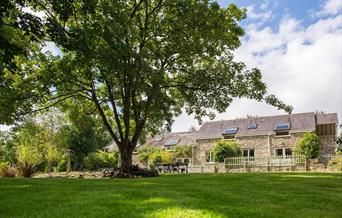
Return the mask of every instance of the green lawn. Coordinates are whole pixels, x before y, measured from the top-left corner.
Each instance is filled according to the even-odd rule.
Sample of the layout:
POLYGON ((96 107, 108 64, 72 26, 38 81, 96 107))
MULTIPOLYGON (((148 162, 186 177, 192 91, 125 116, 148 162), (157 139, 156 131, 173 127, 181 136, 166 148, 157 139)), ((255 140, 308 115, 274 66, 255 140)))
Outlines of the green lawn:
POLYGON ((0 217, 181 217, 311 217, 342 217, 342 174, 295 173, 251 174, 202 174, 168 175, 155 178, 133 179, 98 180, 74 179, 0 179, 0 217))

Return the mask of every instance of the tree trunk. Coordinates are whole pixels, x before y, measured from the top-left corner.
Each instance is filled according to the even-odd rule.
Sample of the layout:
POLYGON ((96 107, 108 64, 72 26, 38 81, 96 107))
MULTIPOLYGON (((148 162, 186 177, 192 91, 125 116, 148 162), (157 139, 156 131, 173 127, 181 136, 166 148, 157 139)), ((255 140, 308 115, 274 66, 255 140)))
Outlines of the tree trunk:
POLYGON ((120 163, 121 171, 124 173, 128 173, 129 175, 130 171, 130 170, 132 166, 132 152, 129 151, 129 149, 122 149, 124 150, 120 151, 120 157, 121 165, 120 163))

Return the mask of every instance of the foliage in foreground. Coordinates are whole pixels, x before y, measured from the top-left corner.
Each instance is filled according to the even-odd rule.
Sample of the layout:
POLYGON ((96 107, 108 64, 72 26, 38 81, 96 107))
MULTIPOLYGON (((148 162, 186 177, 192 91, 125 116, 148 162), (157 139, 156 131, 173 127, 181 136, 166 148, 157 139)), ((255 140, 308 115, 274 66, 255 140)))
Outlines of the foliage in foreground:
POLYGON ((214 160, 219 162, 223 162, 225 158, 229 157, 240 156, 241 156, 241 152, 240 145, 237 141, 231 141, 223 139, 217 142, 216 143, 214 149, 214 160))
POLYGON ((317 158, 319 154, 320 144, 320 139, 315 132, 306 132, 301 138, 296 145, 295 149, 294 150, 295 154, 302 155, 303 155, 307 158, 305 159, 312 159, 317 158))

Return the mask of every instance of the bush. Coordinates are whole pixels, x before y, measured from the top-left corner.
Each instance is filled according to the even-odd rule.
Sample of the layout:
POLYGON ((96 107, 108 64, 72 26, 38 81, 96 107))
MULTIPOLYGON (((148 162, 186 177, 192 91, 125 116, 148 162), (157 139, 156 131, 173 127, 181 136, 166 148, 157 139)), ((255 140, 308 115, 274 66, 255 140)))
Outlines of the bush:
POLYGON ((147 147, 143 147, 143 148, 138 150, 138 158, 140 162, 147 164, 149 160, 149 156, 154 153, 159 152, 161 149, 154 146, 145 146, 147 147))
POLYGON ((223 162, 225 158, 230 157, 237 156, 241 156, 241 152, 240 145, 235 141, 220 140, 215 144, 214 153, 214 157, 215 161, 222 162, 223 162))
POLYGON ((116 152, 107 152, 100 150, 95 151, 97 152, 92 152, 87 155, 87 156, 83 158, 83 161, 85 165, 86 169, 93 170, 97 170, 101 168, 114 168, 117 166, 118 162, 118 153, 116 152))
POLYGON ((148 165, 152 167, 156 165, 157 164, 168 164, 172 163, 172 160, 173 158, 171 153, 167 151, 163 150, 158 150, 160 151, 156 151, 150 154, 148 158, 148 165))
POLYGON ((51 146, 46 146, 45 150, 46 168, 46 172, 50 173, 52 168, 54 165, 55 164, 63 158, 63 154, 62 153, 57 147, 53 146, 49 145, 51 146))
POLYGON ((10 166, 6 163, 0 163, 0 177, 15 177, 16 172, 15 168, 14 168, 10 166))
POLYGON ((71 171, 71 166, 69 165, 68 167, 68 164, 70 164, 70 157, 65 155, 63 155, 61 159, 57 162, 57 166, 55 168, 54 166, 54 171, 59 172, 71 171), (68 169, 69 167, 69 171, 68 169))
POLYGON ((33 146, 25 145, 21 145, 17 147, 16 156, 17 154, 18 168, 19 172, 22 176, 27 177, 31 177, 34 172, 35 172, 36 168, 36 166, 42 162, 43 160, 43 156, 42 154, 37 147, 33 146))
POLYGON ((304 134, 298 142, 294 150, 294 153, 299 155, 303 155, 307 158, 305 159, 312 159, 317 158, 319 154, 320 144, 320 139, 315 133, 311 132, 306 132, 308 133, 304 133, 304 134))
POLYGON ((174 153, 175 158, 176 157, 183 158, 188 158, 192 157, 192 145, 185 145, 183 146, 176 146, 174 153))
POLYGON ((169 164, 172 163, 174 154, 166 150, 163 150, 157 147, 151 146, 147 146, 139 150, 138 151, 138 157, 139 161, 148 165, 151 167, 153 167, 157 164, 161 164, 161 163, 165 164, 169 164))

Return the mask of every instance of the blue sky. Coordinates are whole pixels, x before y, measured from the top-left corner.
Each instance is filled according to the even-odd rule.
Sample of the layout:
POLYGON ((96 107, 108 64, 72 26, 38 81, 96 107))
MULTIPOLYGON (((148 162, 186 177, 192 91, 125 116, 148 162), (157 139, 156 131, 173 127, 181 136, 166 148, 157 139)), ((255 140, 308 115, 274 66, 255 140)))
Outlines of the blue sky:
MULTIPOLYGON (((234 52, 236 60, 244 62, 251 68, 256 67, 260 69, 270 92, 294 107, 294 113, 322 111, 328 113, 337 112, 340 120, 342 120, 342 6, 342 0, 235 0, 231 1, 221 0, 219 4, 224 7, 231 3, 247 9, 247 19, 239 24, 244 27, 246 33, 242 40, 242 45, 234 52)), ((236 99, 231 105, 226 112, 221 114, 217 113, 216 120, 241 118, 248 115, 263 116, 282 114, 285 113, 263 103, 245 99, 236 99)), ((197 122, 190 116, 183 114, 176 119, 172 131, 183 131, 188 129, 192 126, 198 126, 197 122)), ((205 117, 205 121, 210 120, 205 117)))

